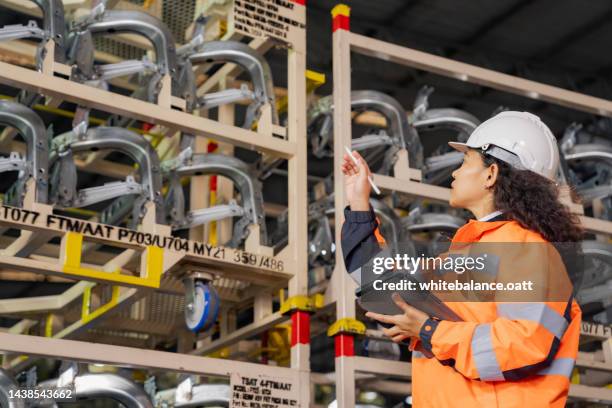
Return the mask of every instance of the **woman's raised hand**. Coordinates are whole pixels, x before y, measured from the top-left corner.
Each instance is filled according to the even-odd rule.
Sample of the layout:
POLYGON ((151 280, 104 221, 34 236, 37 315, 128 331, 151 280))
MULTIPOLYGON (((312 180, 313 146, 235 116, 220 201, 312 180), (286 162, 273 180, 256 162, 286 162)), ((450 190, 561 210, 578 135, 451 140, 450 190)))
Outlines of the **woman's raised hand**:
POLYGON ((342 172, 345 176, 345 193, 352 211, 365 211, 369 210, 369 199, 371 187, 368 180, 370 173, 369 166, 358 152, 352 151, 353 156, 357 161, 356 165, 346 152, 343 156, 342 172))

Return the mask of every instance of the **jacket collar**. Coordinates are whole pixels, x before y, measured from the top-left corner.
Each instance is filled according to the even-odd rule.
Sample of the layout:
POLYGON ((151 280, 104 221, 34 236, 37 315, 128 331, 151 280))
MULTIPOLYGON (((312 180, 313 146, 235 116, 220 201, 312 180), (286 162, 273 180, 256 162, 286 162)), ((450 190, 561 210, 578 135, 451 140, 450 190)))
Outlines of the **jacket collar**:
POLYGON ((499 217, 503 215, 503 212, 498 210, 481 217, 476 221, 487 221, 503 219, 503 217, 499 217))
POLYGON ((469 220, 467 223, 457 230, 451 242, 462 243, 476 242, 479 241, 484 233, 498 228, 511 221, 506 220, 504 214, 500 214, 487 221, 469 220))

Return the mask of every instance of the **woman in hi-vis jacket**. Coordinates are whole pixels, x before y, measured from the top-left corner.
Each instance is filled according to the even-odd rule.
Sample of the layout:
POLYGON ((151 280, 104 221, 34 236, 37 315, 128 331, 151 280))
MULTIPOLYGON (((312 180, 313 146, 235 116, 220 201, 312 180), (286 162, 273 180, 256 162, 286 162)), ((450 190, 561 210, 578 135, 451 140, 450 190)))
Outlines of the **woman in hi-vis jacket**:
MULTIPOLYGON (((571 376, 578 350, 581 318, 580 307, 570 294, 568 301, 553 301, 503 303, 499 302, 455 302, 446 304, 460 317, 462 321, 446 321, 431 317, 406 303, 394 293, 393 300, 404 313, 393 316, 367 312, 368 317, 386 324, 385 334, 397 343, 409 339, 412 352, 412 406, 441 408, 448 407, 565 407, 571 376)), ((450 206, 468 209, 476 218, 457 230, 452 242, 463 243, 499 242, 538 243, 580 242, 583 233, 578 220, 558 199, 558 187, 555 181, 559 165, 559 156, 556 140, 546 125, 536 116, 529 113, 508 111, 500 113, 481 124, 472 134, 466 143, 448 143, 454 148, 464 153, 463 163, 452 175, 450 206)), ((366 257, 360 250, 362 243, 380 243, 384 241, 378 230, 378 222, 369 203, 370 190, 368 165, 357 152, 353 152, 357 165, 345 154, 343 164, 346 194, 349 205, 344 212, 345 220, 342 230, 342 249, 347 271, 351 272, 362 266, 366 257)))

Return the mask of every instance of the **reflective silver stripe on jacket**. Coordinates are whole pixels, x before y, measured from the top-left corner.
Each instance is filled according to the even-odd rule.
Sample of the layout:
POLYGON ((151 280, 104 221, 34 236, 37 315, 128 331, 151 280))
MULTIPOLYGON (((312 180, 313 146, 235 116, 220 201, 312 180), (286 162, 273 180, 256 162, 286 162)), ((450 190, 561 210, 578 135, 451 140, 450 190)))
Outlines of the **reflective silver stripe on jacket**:
POLYGON ((571 358, 556 358, 551 364, 551 365, 539 371, 536 375, 561 375, 566 377, 570 380, 575 363, 575 360, 571 358))
POLYGON ((543 326, 557 338, 561 339, 567 328, 568 324, 567 320, 556 311, 544 303, 502 303, 497 305, 497 312, 499 317, 505 317, 514 320, 526 320, 534 322, 543 326))
POLYGON ((472 339, 471 344, 472 351, 474 362, 478 371, 480 379, 484 381, 503 381, 505 380, 495 353, 493 346, 491 334, 491 323, 484 323, 476 326, 472 339))

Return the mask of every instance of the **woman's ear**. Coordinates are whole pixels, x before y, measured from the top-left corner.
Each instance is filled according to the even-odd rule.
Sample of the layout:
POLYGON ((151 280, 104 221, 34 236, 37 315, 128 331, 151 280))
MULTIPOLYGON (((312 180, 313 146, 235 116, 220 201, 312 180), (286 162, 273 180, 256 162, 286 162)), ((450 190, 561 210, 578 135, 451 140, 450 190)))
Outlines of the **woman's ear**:
POLYGON ((487 172, 488 172, 486 182, 486 187, 487 189, 491 189, 495 184, 499 173, 499 167, 497 164, 493 163, 488 167, 487 172))

